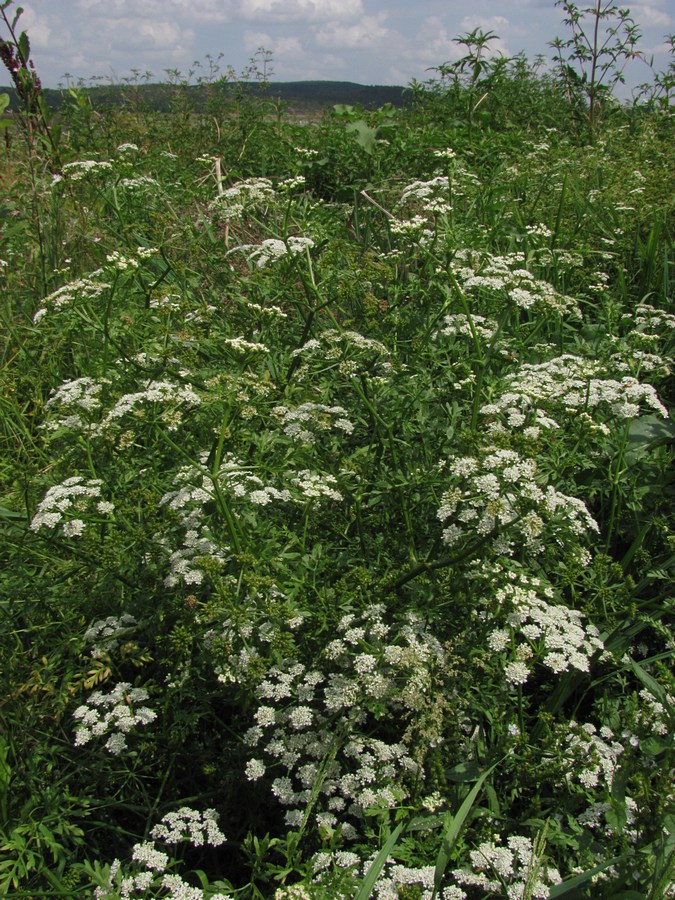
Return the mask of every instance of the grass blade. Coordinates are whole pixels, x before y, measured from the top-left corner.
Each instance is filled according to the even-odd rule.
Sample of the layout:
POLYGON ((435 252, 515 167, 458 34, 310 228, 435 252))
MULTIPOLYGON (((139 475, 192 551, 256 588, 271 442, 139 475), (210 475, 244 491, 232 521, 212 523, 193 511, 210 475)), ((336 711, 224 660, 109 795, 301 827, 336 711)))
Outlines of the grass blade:
POLYGON ((453 816, 448 812, 441 840, 441 847, 438 854, 435 868, 433 900, 436 896, 454 845, 465 821, 485 781, 501 761, 501 759, 479 777, 476 783, 462 803, 457 813, 453 816))

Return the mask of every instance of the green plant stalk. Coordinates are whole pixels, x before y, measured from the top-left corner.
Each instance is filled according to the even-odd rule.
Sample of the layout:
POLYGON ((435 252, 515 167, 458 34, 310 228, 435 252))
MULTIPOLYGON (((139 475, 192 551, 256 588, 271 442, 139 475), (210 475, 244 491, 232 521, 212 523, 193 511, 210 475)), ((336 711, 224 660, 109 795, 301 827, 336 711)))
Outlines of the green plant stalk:
POLYGON ((477 357, 474 369, 474 373, 476 377, 470 427, 475 432, 482 399, 482 390, 484 379, 498 339, 508 318, 509 311, 507 306, 501 315, 496 329, 486 353, 484 353, 480 342, 466 297, 453 273, 450 269, 448 273, 459 298, 463 310, 468 320, 477 357))
POLYGON ((225 520, 232 547, 237 555, 241 552, 241 535, 233 514, 220 486, 218 479, 218 474, 220 470, 226 437, 229 431, 229 420, 225 419, 222 423, 213 460, 209 474, 213 486, 218 507, 223 515, 225 520))
MULTIPOLYGON (((352 378, 352 384, 358 395, 368 410, 372 417, 377 429, 384 428, 387 444, 395 469, 400 472, 404 471, 399 459, 392 427, 381 417, 368 396, 367 387, 364 376, 361 376, 360 382, 352 378)), ((414 537, 414 530, 409 507, 404 491, 403 486, 399 486, 397 491, 406 528, 410 553, 413 559, 417 559, 417 552, 414 537)))
POLYGON ((610 463, 610 477, 611 491, 610 512, 605 545, 606 553, 610 550, 614 533, 616 521, 620 508, 620 487, 621 478, 625 471, 623 463, 630 433, 630 419, 625 423, 623 434, 617 455, 614 462, 614 472, 610 463))

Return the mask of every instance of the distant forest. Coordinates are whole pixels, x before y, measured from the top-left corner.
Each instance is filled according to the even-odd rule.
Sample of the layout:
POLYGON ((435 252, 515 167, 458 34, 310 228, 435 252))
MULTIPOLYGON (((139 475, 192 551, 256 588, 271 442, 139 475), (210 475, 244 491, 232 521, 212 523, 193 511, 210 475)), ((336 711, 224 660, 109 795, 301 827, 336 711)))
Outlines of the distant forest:
MULTIPOLYGON (((365 108, 376 109, 388 103, 402 107, 410 100, 410 93, 407 88, 396 86, 370 86, 349 82, 325 81, 300 81, 261 84, 256 82, 228 82, 203 85, 177 85, 166 83, 133 83, 94 85, 83 88, 95 107, 118 106, 131 102, 140 103, 153 110, 167 112, 180 96, 189 98, 192 108, 198 110, 220 93, 225 98, 239 92, 263 95, 269 99, 277 99, 299 112, 317 112, 336 104, 360 105, 365 108)), ((68 88, 56 89, 44 88, 43 94, 50 108, 57 110, 69 97, 68 88)), ((5 87, 0 90, 10 95, 10 110, 16 107, 16 93, 14 87, 5 87)))

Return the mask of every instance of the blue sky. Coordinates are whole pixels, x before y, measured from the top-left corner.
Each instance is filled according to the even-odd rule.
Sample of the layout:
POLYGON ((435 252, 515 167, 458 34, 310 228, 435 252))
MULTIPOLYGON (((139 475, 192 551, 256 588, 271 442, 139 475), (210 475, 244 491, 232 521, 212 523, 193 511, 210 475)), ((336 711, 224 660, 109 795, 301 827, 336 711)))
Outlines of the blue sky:
MULTIPOLYGON (((241 71, 260 46, 273 53, 273 81, 317 79, 354 81, 365 84, 409 84, 412 79, 423 81, 431 76, 430 68, 461 56, 461 50, 451 39, 478 26, 500 35, 492 49, 510 55, 523 51, 532 59, 536 54, 550 54, 549 41, 565 34, 561 9, 551 0, 372 0, 24 0, 21 26, 28 30, 38 71, 45 85, 53 87, 64 81, 64 73, 87 80, 93 76, 118 80, 135 69, 153 74, 153 80, 162 80, 168 68, 187 74, 198 60, 204 68, 207 55, 220 59, 221 68, 241 71)), ((671 0, 651 0, 645 3, 627 3, 643 34, 641 47, 661 71, 669 64, 664 37, 675 30, 675 3, 671 0)), ((649 80, 649 69, 642 63, 633 63, 628 75, 633 84, 649 80)))

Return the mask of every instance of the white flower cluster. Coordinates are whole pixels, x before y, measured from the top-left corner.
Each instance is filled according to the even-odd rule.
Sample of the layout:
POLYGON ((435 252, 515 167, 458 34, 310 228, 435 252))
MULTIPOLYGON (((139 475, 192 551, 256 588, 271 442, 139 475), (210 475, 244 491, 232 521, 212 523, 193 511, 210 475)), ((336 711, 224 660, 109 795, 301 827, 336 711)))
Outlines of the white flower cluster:
POLYGON ((663 698, 669 709, 648 690, 644 689, 639 692, 641 703, 638 718, 639 724, 655 735, 664 736, 671 734, 673 730, 673 711, 675 711, 675 696, 665 692, 663 698))
POLYGON ((224 619, 216 628, 212 628, 204 634, 204 645, 213 661, 214 670, 220 683, 250 684, 259 682, 266 667, 265 659, 269 656, 269 648, 281 645, 288 646, 293 643, 292 634, 302 626, 305 617, 287 602, 287 598, 274 584, 266 588, 264 592, 254 589, 248 593, 239 606, 236 615, 224 619))
POLYGON ((154 298, 149 301, 149 308, 154 309, 161 309, 170 312, 181 310, 181 296, 178 294, 168 294, 160 298, 154 298))
POLYGON ((353 330, 339 331, 335 329, 328 329, 305 342, 303 346, 293 351, 292 356, 302 358, 302 366, 295 377, 299 380, 312 376, 312 364, 319 365, 323 373, 326 369, 326 363, 331 362, 338 366, 341 373, 350 377, 356 375, 372 378, 384 378, 390 375, 392 369, 391 356, 386 346, 379 341, 369 338, 353 330))
POLYGON ((118 187, 121 187, 131 192, 150 190, 155 193, 160 189, 160 184, 155 178, 144 175, 140 175, 133 178, 122 178, 118 183, 118 187))
POLYGON ((317 436, 332 430, 340 431, 345 434, 351 434, 355 428, 352 423, 347 417, 347 411, 341 406, 331 406, 308 402, 293 408, 279 405, 273 408, 272 413, 282 423, 284 433, 298 442, 309 444, 315 443, 317 436))
POLYGON ((314 246, 314 241, 310 238, 298 236, 290 236, 286 240, 276 239, 267 239, 258 245, 244 245, 234 248, 231 252, 240 251, 246 253, 249 261, 254 262, 257 268, 263 268, 272 262, 286 256, 296 256, 300 254, 314 246))
POLYGON ((628 325, 634 330, 645 336, 653 335, 661 338, 668 332, 675 331, 675 315, 648 304, 640 303, 635 306, 634 312, 626 313, 622 316, 622 321, 628 325))
POLYGON ((563 742, 562 751, 571 758, 565 780, 570 784, 577 780, 584 788, 590 789, 601 785, 607 790, 611 792, 615 774, 619 764, 619 758, 625 749, 624 745, 613 739, 615 735, 609 727, 603 725, 599 730, 591 723, 580 724, 571 721, 563 742))
POLYGON ((434 157, 441 159, 451 160, 457 157, 456 152, 451 148, 446 148, 441 150, 434 150, 433 153, 434 157))
POLYGON ((427 224, 427 220, 424 216, 416 215, 410 219, 400 220, 391 220, 389 224, 390 230, 392 234, 414 237, 418 236, 429 239, 434 235, 429 229, 425 228, 427 224))
MULTIPOLYGON (((184 533, 182 546, 178 549, 172 550, 170 540, 165 537, 158 537, 158 543, 170 550, 169 562, 170 572, 164 582, 167 587, 174 587, 179 584, 196 585, 203 583, 205 574, 199 563, 199 559, 206 558, 215 561, 222 566, 227 560, 228 548, 216 540, 203 520, 205 504, 214 501, 215 493, 213 480, 206 470, 196 466, 188 466, 180 469, 173 481, 178 489, 166 493, 161 499, 159 505, 166 506, 177 513, 184 533)), ((228 459, 226 466, 235 466, 233 459, 228 459)), ((202 462, 206 463, 207 454, 202 454, 202 462)))
POLYGON ((541 584, 540 580, 510 572, 511 582, 497 588, 495 595, 500 612, 506 612, 506 627, 493 630, 487 640, 488 647, 499 654, 509 649, 515 654, 517 660, 506 665, 506 679, 515 684, 524 683, 531 673, 533 664, 539 661, 557 675, 572 668, 588 673, 591 658, 604 647, 597 628, 591 624, 584 626, 582 613, 551 602, 554 596, 553 588, 541 584))
POLYGON ((238 183, 224 190, 222 194, 212 201, 209 209, 219 217, 228 220, 239 219, 244 213, 273 199, 275 195, 273 184, 268 178, 252 178, 238 183))
MULTIPOLYGON (((77 181, 82 180, 91 175, 95 175, 107 172, 112 170, 112 165, 109 161, 85 160, 68 162, 62 166, 62 175, 72 181, 77 181)), ((57 183, 57 179, 54 179, 52 183, 57 183)))
POLYGON ((121 640, 130 635, 135 629, 136 619, 127 613, 120 616, 110 616, 105 619, 96 621, 84 634, 85 640, 94 644, 89 654, 95 659, 100 658, 113 652, 119 645, 121 640))
MULTIPOLYGON (((373 887, 370 896, 376 900, 398 900, 401 896, 400 887, 409 886, 415 890, 414 896, 420 900, 433 900, 434 896, 440 900, 464 900, 467 896, 463 890, 455 886, 444 887, 434 895, 435 866, 411 867, 397 864, 390 857, 384 865, 381 873, 373 887)), ((341 850, 332 852, 324 851, 316 853, 312 859, 312 866, 315 874, 314 882, 320 885, 325 884, 325 874, 328 870, 339 871, 349 874, 354 880, 363 878, 373 862, 372 858, 364 861, 355 853, 341 850)))
POLYGON ((517 307, 524 309, 551 310, 563 314, 572 314, 581 318, 581 313, 575 300, 556 291, 550 283, 537 278, 527 269, 523 268, 522 254, 513 253, 502 256, 492 256, 465 249, 457 252, 452 267, 456 278, 466 293, 472 293, 505 296, 517 307))
POLYGON ((135 270, 139 268, 143 260, 150 258, 157 253, 157 248, 143 247, 138 246, 134 256, 122 254, 120 251, 113 251, 105 256, 109 267, 116 271, 135 270))
POLYGON ((188 841, 193 847, 200 847, 206 844, 213 846, 218 846, 227 840, 217 825, 217 813, 213 808, 200 812, 187 807, 181 808, 164 816, 159 824, 153 827, 150 834, 153 839, 160 840, 167 844, 174 844, 188 841))
POLYGON ((490 405, 481 409, 484 414, 500 413, 511 407, 525 413, 537 407, 542 407, 548 411, 577 415, 581 412, 605 411, 605 414, 627 419, 639 417, 644 406, 668 418, 668 412, 651 385, 641 383, 633 377, 625 376, 620 381, 602 376, 602 364, 596 361, 568 354, 541 363, 521 365, 515 373, 507 378, 504 392, 490 405))
POLYGON ((97 691, 90 695, 85 704, 78 707, 72 715, 79 723, 75 732, 75 746, 88 744, 93 738, 109 735, 105 748, 114 755, 118 755, 127 747, 126 736, 135 727, 148 725, 156 719, 156 713, 148 707, 136 705, 148 699, 148 692, 142 688, 133 688, 129 683, 120 682, 107 694, 97 691))
POLYGON ((277 186, 277 190, 283 192, 289 192, 300 188, 304 188, 306 184, 306 178, 302 175, 298 175, 281 180, 277 186))
POLYGON ((542 238, 547 239, 551 237, 553 233, 549 227, 543 223, 539 223, 534 225, 526 225, 525 229, 529 238, 542 238))
POLYGON ((37 311, 33 317, 34 324, 38 324, 50 310, 61 311, 77 301, 82 301, 86 304, 90 301, 97 298, 112 286, 108 283, 100 280, 104 270, 97 270, 87 277, 78 279, 59 288, 43 299, 43 306, 37 311))
POLYGON ((323 474, 313 473, 308 470, 301 470, 297 476, 291 479, 291 483, 298 488, 302 496, 310 500, 318 501, 324 498, 340 501, 343 499, 343 495, 336 489, 337 483, 337 479, 333 476, 329 474, 323 474))
POLYGON ((131 900, 136 897, 149 896, 171 900, 233 900, 230 896, 194 887, 177 874, 166 871, 176 864, 164 851, 157 849, 154 840, 160 840, 166 844, 188 843, 194 847, 201 847, 206 843, 212 846, 219 846, 227 840, 217 825, 217 815, 212 808, 201 813, 188 807, 184 807, 177 811, 167 814, 150 832, 153 841, 139 842, 132 847, 130 867, 137 869, 134 875, 125 871, 119 859, 115 859, 111 866, 105 884, 94 891, 94 900, 131 900))
POLYGON ((111 409, 103 418, 95 430, 95 435, 102 435, 122 418, 132 413, 136 419, 142 418, 144 414, 138 407, 154 404, 164 404, 167 408, 161 415, 162 419, 168 430, 173 431, 178 428, 182 420, 182 409, 186 407, 194 407, 201 404, 201 397, 188 385, 177 383, 167 380, 147 381, 141 390, 126 394, 119 398, 111 409))
MULTIPOLYGON (((275 502, 294 502, 301 503, 322 498, 343 499, 336 489, 336 480, 333 476, 316 474, 304 470, 294 475, 288 483, 296 489, 293 493, 288 487, 279 488, 266 483, 231 453, 225 456, 216 475, 210 473, 205 469, 208 453, 202 453, 200 466, 189 466, 181 468, 174 479, 175 490, 166 493, 160 500, 160 506, 166 506, 177 513, 185 533, 182 547, 171 552, 170 559, 171 574, 164 581, 169 588, 181 582, 188 584, 201 584, 205 575, 198 562, 200 557, 207 557, 221 564, 225 563, 229 549, 218 542, 203 521, 205 505, 216 499, 216 488, 235 500, 244 500, 256 507, 263 507, 275 502)), ((160 545, 169 546, 168 538, 159 538, 160 545)))
POLYGON ((462 885, 468 887, 475 887, 485 892, 505 896, 510 900, 522 900, 526 897, 542 900, 549 897, 549 888, 560 883, 562 879, 557 869, 545 865, 529 838, 522 836, 510 836, 504 845, 499 838, 492 841, 484 841, 474 850, 470 851, 471 869, 457 869, 452 872, 454 879, 462 885))
POLYGON ((72 476, 61 483, 49 488, 31 521, 30 529, 36 533, 42 528, 55 529, 58 525, 65 537, 76 537, 81 535, 86 527, 84 521, 78 516, 88 514, 93 506, 100 515, 107 515, 115 509, 114 504, 100 500, 102 480, 98 479, 85 480, 82 476, 72 476))
POLYGON ((61 428, 67 428, 81 430, 91 427, 91 422, 84 422, 80 413, 93 413, 100 409, 102 402, 100 396, 104 385, 112 383, 109 379, 103 379, 96 381, 89 377, 82 377, 77 379, 65 382, 55 389, 50 398, 45 404, 45 410, 49 411, 50 415, 48 419, 41 427, 48 431, 55 431, 61 428), (65 414, 52 418, 51 414, 54 408, 58 408, 65 414))
POLYGON ((251 342, 246 340, 242 337, 236 337, 234 338, 224 339, 223 343, 237 353, 246 354, 253 352, 262 353, 270 353, 269 348, 264 344, 257 342, 251 342))
POLYGON ((434 340, 440 335, 449 336, 460 336, 473 338, 474 334, 486 342, 490 342, 496 333, 498 326, 496 320, 486 318, 479 315, 472 315, 470 320, 464 313, 444 316, 441 325, 434 334, 434 340))
POLYGON ((401 194, 400 201, 402 204, 410 201, 426 200, 428 198, 441 192, 447 192, 449 189, 449 181, 447 176, 438 176, 428 181, 416 181, 412 182, 404 188, 401 194))
POLYGON ((45 404, 45 409, 55 404, 61 404, 67 406, 74 406, 89 411, 100 408, 101 402, 99 396, 104 384, 111 384, 109 378, 98 382, 89 377, 84 377, 62 383, 53 393, 51 397, 45 404))
POLYGON ((568 543, 570 534, 577 537, 589 530, 597 531, 598 527, 581 500, 561 493, 549 485, 544 489, 536 482, 537 464, 533 459, 522 457, 515 451, 487 446, 479 457, 450 458, 447 463, 448 470, 455 484, 443 494, 437 516, 444 525, 443 541, 451 547, 463 541, 490 536, 494 538, 493 549, 500 554, 513 555, 516 545, 538 555, 545 550, 544 535, 554 533, 556 546, 568 543))
POLYGON ((384 867, 382 873, 374 885, 372 896, 376 900, 398 900, 402 895, 401 890, 408 886, 415 891, 414 896, 420 900, 464 900, 467 896, 463 890, 455 886, 448 886, 434 893, 435 873, 435 866, 411 867, 389 861, 384 867))
POLYGON ((423 779, 423 772, 403 741, 407 722, 412 717, 423 717, 437 688, 445 657, 441 646, 421 621, 411 614, 404 623, 394 627, 384 623, 384 607, 376 604, 359 616, 345 615, 336 627, 337 635, 317 658, 317 667, 312 669, 292 660, 271 669, 256 691, 261 703, 254 716, 255 723, 245 735, 245 743, 261 755, 248 762, 245 773, 250 780, 260 779, 270 769, 284 772, 272 780, 271 789, 278 801, 289 808, 285 819, 290 828, 301 825, 309 799, 316 797, 315 820, 318 827, 334 828, 339 823, 344 837, 355 837, 354 827, 344 817, 359 820, 370 807, 397 807, 409 794, 411 782, 423 779), (388 735, 397 726, 402 739, 393 743, 378 739, 377 721, 386 721, 388 735))

